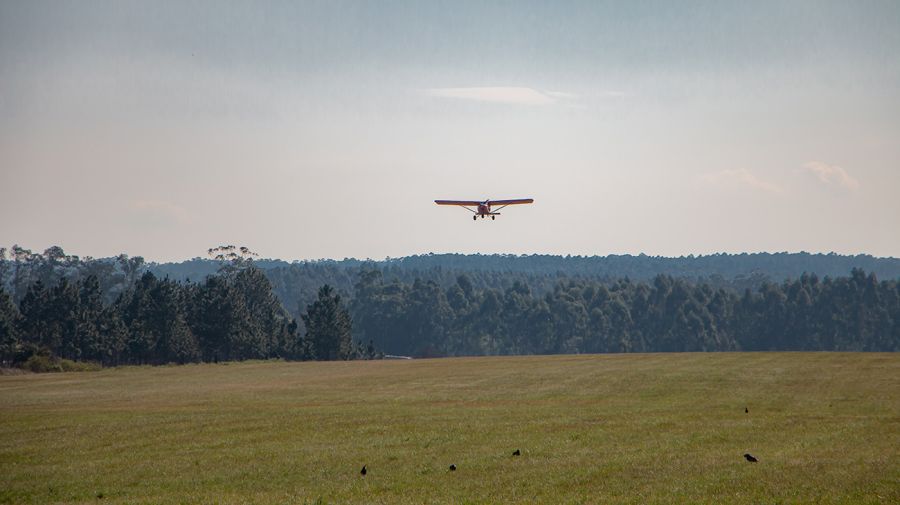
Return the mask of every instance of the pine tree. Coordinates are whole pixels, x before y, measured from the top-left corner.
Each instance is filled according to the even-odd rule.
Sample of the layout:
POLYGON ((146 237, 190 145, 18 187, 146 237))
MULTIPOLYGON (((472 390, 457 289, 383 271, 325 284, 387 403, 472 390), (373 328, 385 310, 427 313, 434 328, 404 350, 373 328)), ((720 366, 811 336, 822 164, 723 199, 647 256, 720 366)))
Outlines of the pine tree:
POLYGON ((77 334, 79 303, 79 294, 77 285, 71 284, 67 279, 63 278, 49 292, 47 303, 47 310, 45 314, 47 325, 47 332, 42 337, 41 343, 59 357, 76 360, 80 358, 81 350, 76 339, 77 334))
POLYGON ((342 305, 341 298, 327 283, 321 287, 318 293, 318 299, 313 303, 307 306, 306 314, 302 316, 306 329, 306 339, 311 349, 312 359, 327 360, 350 359, 353 350, 352 343, 352 325, 349 313, 342 305))
POLYGON ((358 337, 373 340, 376 346, 392 353, 411 353, 409 335, 407 331, 408 286, 395 282, 387 285, 383 283, 382 274, 378 271, 362 272, 356 286, 356 296, 352 304, 353 310, 353 319, 363 331, 356 332, 358 337))
POLYGON ((47 318, 45 314, 48 308, 48 293, 42 282, 39 280, 29 286, 20 304, 19 335, 22 340, 32 344, 39 345, 43 339, 43 335, 47 332, 47 318))
POLYGON ((11 296, 0 286, 0 363, 6 365, 10 363, 13 359, 18 346, 18 333, 17 328, 19 320, 19 313, 12 300, 11 296))
POLYGON ((251 337, 253 333, 252 322, 244 298, 237 293, 226 277, 219 275, 208 277, 203 285, 194 288, 191 293, 192 302, 188 320, 192 331, 196 335, 203 361, 211 362, 247 359, 255 356, 251 354, 255 338, 251 337))
POLYGON ((152 298, 151 293, 159 281, 153 273, 147 272, 138 279, 127 292, 122 295, 117 303, 118 310, 125 325, 128 329, 128 338, 126 346, 126 351, 129 362, 140 364, 152 363, 153 356, 158 338, 151 323, 152 298))
POLYGON ((98 324, 98 329, 100 337, 97 359, 105 365, 118 365, 127 360, 126 350, 129 339, 128 329, 122 320, 121 316, 115 305, 103 308, 98 324))
POLYGON ((79 350, 79 356, 83 359, 99 361, 103 359, 101 336, 99 326, 103 309, 102 296, 98 279, 94 276, 90 276, 79 283, 79 303, 77 315, 75 344, 79 350))
POLYGON ((271 283, 260 269, 251 266, 242 270, 234 276, 233 285, 236 295, 243 297, 249 318, 250 333, 245 340, 247 344, 247 357, 258 358, 266 358, 278 356, 284 357, 285 344, 289 339, 287 334, 289 322, 289 318, 281 303, 273 292, 271 283))
POLYGON ((151 323, 158 338, 156 346, 156 362, 161 363, 175 362, 182 363, 196 361, 199 357, 199 350, 196 338, 191 331, 187 323, 184 289, 177 283, 166 279, 159 283, 152 293, 155 310, 151 323))
POLYGON ((443 292, 435 282, 416 279, 407 297, 406 312, 406 324, 410 342, 409 346, 417 356, 437 356, 446 354, 446 347, 447 329, 451 312, 450 307, 443 292))

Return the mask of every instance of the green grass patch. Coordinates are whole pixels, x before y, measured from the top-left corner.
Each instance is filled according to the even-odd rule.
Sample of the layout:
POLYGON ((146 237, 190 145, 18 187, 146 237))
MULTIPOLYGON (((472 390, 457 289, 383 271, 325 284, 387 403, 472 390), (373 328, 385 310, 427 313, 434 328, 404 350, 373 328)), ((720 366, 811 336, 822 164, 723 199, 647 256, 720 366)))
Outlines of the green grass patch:
POLYGON ((0 377, 0 503, 257 503, 261 504, 306 503, 896 503, 900 502, 900 355, 817 353, 672 354, 466 358, 429 360, 304 363, 263 362, 107 369, 91 374, 58 373, 0 377), (748 464, 742 456, 747 451, 760 459, 748 464), (358 475, 363 464, 368 464, 368 476, 358 475))

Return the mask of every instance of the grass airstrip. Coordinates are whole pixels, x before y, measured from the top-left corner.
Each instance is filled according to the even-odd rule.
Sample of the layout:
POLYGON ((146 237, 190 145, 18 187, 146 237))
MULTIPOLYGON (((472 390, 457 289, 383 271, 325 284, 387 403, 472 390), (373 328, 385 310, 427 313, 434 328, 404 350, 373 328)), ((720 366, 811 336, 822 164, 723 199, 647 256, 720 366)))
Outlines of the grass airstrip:
POLYGON ((99 372, 0 376, 0 503, 257 503, 261 504, 312 503, 900 503, 900 354, 778 353, 679 354, 501 357, 355 362, 263 362, 107 369, 99 372), (757 464, 744 460, 744 452, 757 457, 757 464))

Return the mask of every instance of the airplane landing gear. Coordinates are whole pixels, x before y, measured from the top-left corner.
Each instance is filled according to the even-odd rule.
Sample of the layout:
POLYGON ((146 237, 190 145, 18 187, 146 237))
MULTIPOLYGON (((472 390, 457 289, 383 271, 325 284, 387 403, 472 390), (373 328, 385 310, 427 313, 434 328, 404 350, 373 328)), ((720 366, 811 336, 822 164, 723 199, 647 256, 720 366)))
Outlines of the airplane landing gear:
POLYGON ((495 220, 495 216, 491 216, 491 219, 494 220, 495 220))
POLYGON ((473 215, 473 220, 477 220, 477 215, 473 215))

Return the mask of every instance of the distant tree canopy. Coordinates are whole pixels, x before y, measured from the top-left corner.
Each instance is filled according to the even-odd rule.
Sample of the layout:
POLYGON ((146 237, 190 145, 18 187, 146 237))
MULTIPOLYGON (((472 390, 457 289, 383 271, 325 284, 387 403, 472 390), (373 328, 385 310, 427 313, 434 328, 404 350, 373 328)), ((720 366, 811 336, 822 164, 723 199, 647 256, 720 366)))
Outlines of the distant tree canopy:
POLYGON ((253 258, 259 255, 245 246, 222 245, 208 250, 208 255, 211 259, 219 264, 219 273, 232 274, 253 266, 253 258))
POLYGON ((78 259, 54 247, 38 255, 16 246, 0 255, 0 362, 15 362, 39 351, 75 361, 96 361, 105 365, 279 358, 290 359, 352 359, 377 356, 380 352, 415 356, 752 350, 809 350, 900 351, 900 288, 897 279, 880 280, 858 267, 839 277, 804 274, 774 283, 764 275, 751 279, 689 278, 660 274, 646 280, 475 270, 468 272, 436 268, 422 272, 393 264, 361 263, 345 268, 335 262, 307 263, 263 269, 249 250, 227 246, 210 251, 217 260, 200 262, 213 268, 193 282, 157 276, 142 259, 123 256, 106 260, 78 259))
POLYGON ((362 272, 379 269, 385 281, 412 284, 415 280, 432 281, 445 290, 455 285, 459 275, 466 275, 474 289, 492 289, 504 291, 517 283, 526 284, 536 297, 554 292, 558 283, 573 280, 597 281, 610 286, 622 279, 650 282, 659 274, 740 293, 749 288, 755 292, 766 282, 777 283, 798 278, 805 273, 821 278, 846 276, 854 267, 872 273, 882 280, 900 280, 900 259, 855 255, 791 253, 718 254, 672 258, 637 255, 584 256, 431 254, 379 261, 349 259, 290 262, 259 258, 249 248, 230 245, 218 246, 207 251, 208 259, 197 258, 179 263, 145 263, 142 257, 84 258, 68 255, 57 245, 39 253, 15 245, 8 249, 0 249, 0 283, 18 304, 31 284, 39 279, 47 286, 53 286, 63 276, 73 283, 90 275, 97 275, 105 304, 110 304, 145 272, 176 281, 201 281, 209 275, 235 272, 251 265, 263 271, 272 284, 273 291, 294 318, 300 319, 303 308, 317 299, 318 289, 328 283, 348 301, 353 297, 355 284, 362 272))

